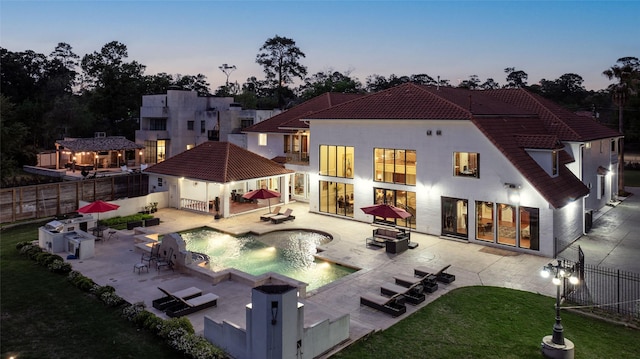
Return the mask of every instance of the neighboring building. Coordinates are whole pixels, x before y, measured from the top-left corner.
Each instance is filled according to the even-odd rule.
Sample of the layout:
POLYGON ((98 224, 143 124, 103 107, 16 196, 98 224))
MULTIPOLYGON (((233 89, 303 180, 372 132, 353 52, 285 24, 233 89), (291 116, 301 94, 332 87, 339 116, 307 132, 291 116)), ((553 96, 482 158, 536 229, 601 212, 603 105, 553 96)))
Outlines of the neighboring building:
POLYGON ((142 163, 143 147, 121 136, 109 136, 108 138, 104 132, 97 132, 93 138, 67 138, 55 141, 56 151, 54 162, 55 166, 48 166, 57 169, 61 169, 66 168, 74 170, 76 169, 89 171, 94 169, 103 168, 117 168, 121 166, 138 166, 142 163))
POLYGON ((284 164, 286 168, 296 171, 290 180, 292 188, 288 189, 292 198, 299 201, 309 201, 309 158, 310 154, 309 143, 309 124, 301 119, 312 114, 312 113, 364 96, 360 94, 326 93, 307 101, 273 117, 243 129, 247 136, 247 149, 262 156, 284 164))
POLYGON ((281 165, 233 144, 226 142, 208 141, 193 148, 147 168, 144 173, 149 175, 149 188, 156 192, 169 192, 169 207, 216 214, 222 217, 229 217, 232 213, 231 209, 232 193, 245 193, 252 190, 263 188, 280 191, 281 195, 277 200, 285 203, 289 202, 288 189, 289 185, 288 181, 292 171, 286 169, 281 165), (215 203, 219 204, 219 210, 215 211, 215 203))
POLYGON ((404 208, 414 215, 408 219, 385 222, 425 233, 552 257, 588 230, 590 213, 616 199, 619 133, 586 118, 578 116, 541 97, 522 89, 475 91, 453 88, 440 88, 405 84, 303 116, 304 122, 309 124, 309 193, 310 211, 342 216, 361 221, 372 221, 359 208, 376 203, 387 203, 404 208))
POLYGON ((225 142, 231 141, 245 148, 244 137, 240 132, 242 128, 247 127, 279 113, 279 110, 244 110, 229 97, 198 96, 196 91, 174 90, 168 90, 166 94, 147 95, 142 97, 142 105, 140 109, 140 129, 135 132, 136 143, 144 146, 145 163, 152 164, 160 162, 196 146, 208 141, 221 141, 225 142))

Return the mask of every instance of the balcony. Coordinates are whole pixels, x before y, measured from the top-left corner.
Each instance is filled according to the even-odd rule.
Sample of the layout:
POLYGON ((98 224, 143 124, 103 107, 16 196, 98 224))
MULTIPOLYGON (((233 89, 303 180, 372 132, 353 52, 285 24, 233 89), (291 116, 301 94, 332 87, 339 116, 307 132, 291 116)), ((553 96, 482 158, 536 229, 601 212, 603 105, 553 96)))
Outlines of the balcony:
POLYGON ((143 106, 142 108, 141 106, 141 111, 140 116, 143 118, 167 118, 168 116, 168 107, 162 106, 143 106))

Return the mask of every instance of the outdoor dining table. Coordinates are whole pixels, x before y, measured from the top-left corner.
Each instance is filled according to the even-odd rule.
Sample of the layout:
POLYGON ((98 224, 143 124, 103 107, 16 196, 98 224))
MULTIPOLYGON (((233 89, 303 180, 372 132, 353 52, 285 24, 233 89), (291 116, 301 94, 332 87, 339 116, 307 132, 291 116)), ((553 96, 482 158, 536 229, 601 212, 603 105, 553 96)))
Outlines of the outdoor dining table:
POLYGON ((93 232, 91 233, 98 238, 103 238, 103 232, 109 227, 105 226, 99 226, 90 228, 88 229, 93 232))

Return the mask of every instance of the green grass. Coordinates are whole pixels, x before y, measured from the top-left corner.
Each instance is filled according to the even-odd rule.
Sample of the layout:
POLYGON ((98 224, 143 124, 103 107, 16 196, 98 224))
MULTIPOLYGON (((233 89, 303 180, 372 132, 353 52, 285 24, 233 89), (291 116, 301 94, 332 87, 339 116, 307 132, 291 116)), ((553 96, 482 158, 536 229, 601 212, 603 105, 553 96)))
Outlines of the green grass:
POLYGON ((20 359, 33 358, 174 358, 180 355, 156 336, 143 330, 136 329, 134 325, 120 316, 120 310, 107 307, 96 299, 77 288, 68 282, 65 275, 55 274, 25 256, 20 255, 14 245, 21 241, 37 239, 37 225, 30 224, 3 230, 0 234, 0 275, 1 333, 0 346, 3 359, 13 355, 20 359))
MULTIPOLYGON (((357 358, 456 358, 528 358, 541 359, 540 342, 544 336, 551 335, 555 316, 554 304, 556 299, 527 292, 495 287, 465 287, 454 290, 383 332, 376 333, 333 356, 340 359, 357 358)), ((640 351, 640 331, 585 317, 578 314, 563 311, 561 315, 565 336, 575 343, 575 357, 584 359, 637 358, 640 351)))
POLYGON ((625 170, 624 175, 625 186, 636 187, 640 187, 640 171, 636 170, 625 170))

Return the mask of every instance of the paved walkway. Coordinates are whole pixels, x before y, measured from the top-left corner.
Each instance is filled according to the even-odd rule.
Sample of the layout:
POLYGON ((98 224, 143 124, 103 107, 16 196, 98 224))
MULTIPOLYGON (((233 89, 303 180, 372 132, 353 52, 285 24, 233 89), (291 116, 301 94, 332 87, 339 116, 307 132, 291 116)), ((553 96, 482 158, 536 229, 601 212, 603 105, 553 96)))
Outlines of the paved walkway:
MULTIPOLYGON (((412 242, 418 242, 418 247, 397 255, 388 254, 382 249, 373 249, 365 246, 365 239, 374 227, 370 224, 310 213, 306 203, 292 203, 286 206, 294 210, 295 220, 276 225, 260 221, 259 216, 264 210, 219 220, 210 216, 172 209, 161 209, 155 215, 161 219, 161 225, 152 228, 161 234, 181 231, 206 225, 231 233, 242 233, 252 231, 258 234, 281 229, 314 229, 330 233, 334 238, 319 255, 329 260, 361 268, 358 272, 317 290, 300 299, 305 305, 305 327, 329 318, 336 318, 346 313, 350 315, 350 341, 356 340, 373 331, 386 329, 452 289, 465 286, 480 285, 506 287, 554 296, 555 288, 551 282, 540 277, 538 272, 551 259, 538 256, 519 253, 412 232, 412 242), (377 292, 383 283, 392 281, 395 274, 412 275, 414 266, 425 266, 436 271, 446 265, 451 265, 448 272, 456 275, 456 281, 448 285, 441 284, 435 293, 427 295, 427 301, 417 306, 407 306, 407 313, 397 318, 360 305, 359 300, 361 293, 377 292)), ((165 315, 152 308, 151 301, 162 296, 157 286, 172 291, 194 286, 219 295, 218 306, 188 315, 197 333, 202 333, 205 315, 219 322, 224 320, 245 328, 245 306, 250 302, 251 286, 233 281, 225 281, 215 284, 205 277, 184 271, 178 272, 152 270, 138 274, 132 266, 140 261, 141 252, 135 248, 132 231, 119 231, 118 239, 96 244, 96 256, 90 260, 72 261, 72 266, 99 284, 113 286, 119 295, 131 303, 143 301, 149 310, 161 317, 165 315)), ((640 272, 639 256, 640 250, 640 190, 631 188, 635 194, 604 213, 599 213, 592 232, 578 241, 562 253, 563 257, 576 260, 578 244, 583 248, 588 263, 640 272)))

